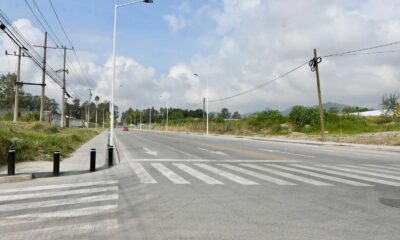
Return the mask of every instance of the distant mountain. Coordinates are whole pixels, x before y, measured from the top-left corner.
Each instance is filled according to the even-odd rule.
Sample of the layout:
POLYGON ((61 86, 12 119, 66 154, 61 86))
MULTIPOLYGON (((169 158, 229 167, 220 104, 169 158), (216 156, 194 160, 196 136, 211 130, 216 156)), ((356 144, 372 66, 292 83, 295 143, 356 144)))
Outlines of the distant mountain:
MULTIPOLYGON (((327 103, 323 103, 323 106, 324 110, 328 110, 332 108, 338 108, 340 112, 341 111, 345 108, 348 107, 352 107, 349 105, 342 104, 331 102, 325 102, 327 103)), ((281 114, 285 116, 289 115, 293 107, 291 107, 283 111, 281 111, 281 114)), ((318 105, 314 105, 316 106, 311 106, 317 108, 320 106, 318 105)))

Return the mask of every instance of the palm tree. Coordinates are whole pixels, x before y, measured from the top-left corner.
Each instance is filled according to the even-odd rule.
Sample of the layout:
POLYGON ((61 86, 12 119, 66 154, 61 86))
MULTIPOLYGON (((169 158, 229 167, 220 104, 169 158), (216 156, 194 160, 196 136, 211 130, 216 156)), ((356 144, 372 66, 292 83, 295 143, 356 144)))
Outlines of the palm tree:
POLYGON ((97 120, 98 118, 97 119, 98 113, 98 104, 100 99, 99 96, 96 96, 95 99, 96 110, 95 123, 97 129, 98 125, 97 120))

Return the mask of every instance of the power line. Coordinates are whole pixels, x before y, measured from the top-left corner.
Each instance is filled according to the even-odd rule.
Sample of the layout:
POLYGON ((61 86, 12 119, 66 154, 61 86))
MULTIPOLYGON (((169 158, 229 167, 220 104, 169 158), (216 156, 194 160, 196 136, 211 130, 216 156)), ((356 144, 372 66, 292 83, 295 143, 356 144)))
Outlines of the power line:
POLYGON ((76 51, 66 31, 54 6, 51 0, 49 0, 49 2, 54 13, 61 28, 65 36, 69 43, 72 48, 76 58, 81 72, 83 76, 83 79, 87 82, 89 86, 93 87, 91 83, 88 80, 85 74, 84 73, 80 60, 76 51))
POLYGON ((309 63, 309 61, 306 62, 298 66, 279 76, 269 81, 252 88, 236 94, 226 97, 218 99, 209 100, 209 102, 218 102, 227 100, 243 95, 270 84, 296 71, 302 67, 309 63))
MULTIPOLYGON (((40 10, 38 6, 34 0, 33 0, 37 10, 38 10, 42 18, 43 19, 50 30, 50 32, 54 35, 57 40, 54 39, 51 34, 48 35, 55 45, 63 45, 60 40, 57 36, 52 28, 45 18, 43 14, 40 10)), ((43 30, 44 31, 48 31, 31 6, 28 2, 29 1, 25 0, 26 5, 27 5, 31 12, 34 16, 37 21, 41 26, 43 30)), ((72 73, 75 75, 75 71, 71 63, 70 65, 68 62, 72 62, 68 56, 67 55, 67 64, 69 67, 72 73)), ((75 78, 80 80, 82 82, 89 82, 82 77, 83 76, 76 75, 75 78)), ((61 57, 62 57, 61 52, 58 52, 61 57)), ((75 48, 74 51, 75 55, 76 54, 75 52, 75 48)), ((58 16, 56 16, 57 18, 58 20, 58 16)), ((70 44, 71 46, 72 48, 72 44, 70 44)), ((67 39, 69 40, 68 36, 67 39)))
POLYGON ((36 3, 36 1, 34 0, 32 0, 35 6, 45 23, 48 27, 48 28, 50 31, 54 36, 58 42, 55 44, 63 45, 57 35, 54 31, 50 25, 47 21, 42 12, 36 3))
MULTIPOLYGON (((396 49, 392 50, 383 51, 367 52, 352 53, 348 54, 337 55, 327 56, 329 57, 343 57, 348 56, 365 55, 381 54, 388 53, 396 53, 400 52, 400 49, 396 49)), ((325 57, 327 57, 326 55, 325 57)))
POLYGON ((383 44, 370 47, 360 49, 352 50, 340 53, 330 54, 323 56, 320 57, 330 57, 337 56, 346 55, 358 52, 369 50, 385 47, 391 46, 395 45, 400 44, 400 41, 394 41, 396 42, 392 42, 383 44))

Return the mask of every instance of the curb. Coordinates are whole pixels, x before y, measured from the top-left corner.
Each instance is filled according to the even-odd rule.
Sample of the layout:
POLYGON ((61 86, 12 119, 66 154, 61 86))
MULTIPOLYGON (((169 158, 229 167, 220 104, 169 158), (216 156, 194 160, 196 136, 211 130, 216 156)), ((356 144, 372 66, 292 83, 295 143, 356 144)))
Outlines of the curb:
POLYGON ((33 179, 33 175, 31 174, 22 174, 18 175, 14 175, 10 176, 6 175, 4 176, 0 176, 0 184, 3 183, 13 183, 17 182, 28 181, 33 179))

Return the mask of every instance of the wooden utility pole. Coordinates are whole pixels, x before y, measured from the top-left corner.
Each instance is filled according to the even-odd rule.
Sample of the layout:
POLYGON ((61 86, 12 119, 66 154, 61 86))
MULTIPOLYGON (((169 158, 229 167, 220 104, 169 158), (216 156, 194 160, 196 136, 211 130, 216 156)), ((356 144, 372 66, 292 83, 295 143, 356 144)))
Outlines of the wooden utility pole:
POLYGON ((324 132, 325 134, 324 125, 324 112, 322 102, 321 89, 320 82, 320 78, 318 65, 321 61, 322 60, 321 58, 317 56, 317 51, 318 50, 314 49, 314 57, 310 62, 310 66, 312 71, 315 71, 316 75, 317 84, 318 98, 319 103, 320 123, 320 128, 321 140, 324 141, 324 132), (311 63, 312 60, 312 65, 311 63))
POLYGON ((6 56, 14 56, 18 57, 17 74, 17 78, 14 84, 15 88, 15 94, 14 111, 13 122, 16 122, 18 118, 19 107, 19 91, 20 85, 24 84, 21 81, 21 61, 22 57, 31 57, 22 53, 22 47, 19 47, 18 54, 16 52, 9 54, 11 53, 5 52, 6 56))
POLYGON ((45 91, 45 87, 46 67, 47 46, 47 32, 45 32, 44 43, 43 47, 44 51, 43 58, 43 62, 42 83, 40 108, 40 121, 44 121, 44 109, 45 91))

